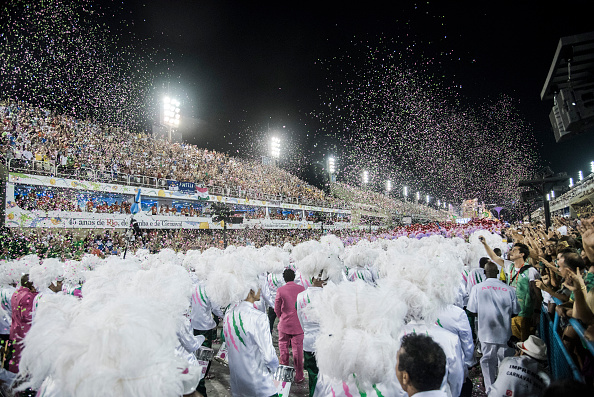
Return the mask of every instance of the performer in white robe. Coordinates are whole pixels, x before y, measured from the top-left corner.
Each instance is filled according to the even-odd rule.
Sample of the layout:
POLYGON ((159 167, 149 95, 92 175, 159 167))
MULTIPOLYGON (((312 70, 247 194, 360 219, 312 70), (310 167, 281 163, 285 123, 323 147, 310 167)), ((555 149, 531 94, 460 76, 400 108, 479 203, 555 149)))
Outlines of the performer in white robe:
POLYGON ((482 355, 480 362, 483 374, 486 392, 488 393, 491 385, 495 380, 496 371, 498 366, 506 356, 514 354, 508 350, 507 342, 512 335, 511 324, 511 318, 519 309, 514 289, 497 279, 498 271, 494 263, 490 262, 485 265, 485 271, 488 278, 483 282, 478 284, 473 288, 467 308, 469 312, 478 314, 478 338, 481 344, 482 355))
POLYGON ((273 375, 279 364, 272 341, 267 316, 262 312, 254 308, 253 304, 260 299, 260 291, 255 292, 251 290, 246 299, 226 312, 223 322, 223 326, 225 337, 228 347, 228 354, 231 390, 234 397, 247 397, 272 396, 278 393, 273 381, 273 375))
POLYGON ((437 325, 457 335, 460 341, 461 347, 464 354, 464 362, 465 378, 468 374, 468 368, 474 365, 474 349, 475 347, 468 317, 464 310, 455 305, 449 305, 438 314, 437 325))

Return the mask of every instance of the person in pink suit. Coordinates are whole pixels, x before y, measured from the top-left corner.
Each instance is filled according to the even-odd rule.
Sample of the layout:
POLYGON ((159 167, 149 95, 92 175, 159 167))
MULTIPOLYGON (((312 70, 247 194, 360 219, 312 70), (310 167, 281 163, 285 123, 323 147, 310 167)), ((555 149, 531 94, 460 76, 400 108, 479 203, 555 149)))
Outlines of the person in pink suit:
POLYGON ((306 289, 294 282, 295 277, 295 273, 292 269, 287 269, 282 273, 286 284, 278 289, 275 301, 275 310, 276 314, 279 319, 278 330, 279 337, 278 339, 280 354, 280 365, 289 365, 289 346, 292 346, 294 367, 295 369, 295 383, 301 383, 304 379, 304 361, 303 345, 304 333, 298 317, 296 307, 297 295, 306 289))
POLYGON ((12 346, 12 356, 9 362, 9 371, 15 373, 19 373, 19 365, 22 348, 22 342, 31 327, 32 319, 32 311, 35 297, 37 292, 32 282, 29 281, 28 273, 21 277, 21 286, 16 290, 11 299, 12 315, 12 322, 10 330, 10 338, 12 346))

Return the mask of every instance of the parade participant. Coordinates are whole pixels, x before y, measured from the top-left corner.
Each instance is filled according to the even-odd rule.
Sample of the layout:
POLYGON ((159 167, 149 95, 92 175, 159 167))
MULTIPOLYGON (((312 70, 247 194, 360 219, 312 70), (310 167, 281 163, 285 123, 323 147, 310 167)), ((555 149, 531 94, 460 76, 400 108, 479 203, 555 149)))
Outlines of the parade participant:
POLYGON ((345 250, 344 266, 348 269, 346 277, 349 281, 353 281, 356 279, 360 279, 372 285, 375 285, 376 278, 372 271, 374 262, 379 255, 378 251, 369 247, 369 242, 366 240, 362 240, 355 245, 345 250))
POLYGON ((251 288, 245 300, 237 304, 226 313, 223 321, 226 340, 229 346, 228 355, 230 374, 230 381, 232 396, 237 397, 277 396, 277 390, 274 385, 272 375, 279 364, 273 344, 266 315, 254 307, 254 303, 260 300, 260 289, 255 293, 251 288))
POLYGON ((550 378, 543 369, 543 364, 547 359, 547 348, 545 342, 532 334, 525 342, 518 342, 516 347, 519 351, 519 355, 514 357, 507 357, 500 364, 497 378, 488 392, 488 396, 493 397, 503 396, 524 397, 541 395, 550 383, 550 378))
POLYGON ((471 313, 478 314, 478 336, 481 346, 482 355, 480 362, 485 384, 485 389, 487 393, 495 379, 497 368, 506 355, 507 343, 511 335, 511 317, 518 312, 518 306, 515 291, 497 278, 498 270, 494 263, 488 262, 485 266, 485 272, 487 280, 476 285, 471 292, 467 309, 471 313))
POLYGON ((33 284, 29 279, 28 273, 21 277, 21 286, 17 288, 11 299, 12 315, 12 320, 10 332, 10 336, 12 353, 9 364, 9 371, 15 373, 19 373, 19 365, 22 348, 22 342, 31 327, 33 306, 35 297, 37 292, 33 284))
POLYGON ((469 295, 473 287, 479 283, 484 281, 486 278, 484 268, 487 262, 489 262, 489 258, 484 257, 479 260, 479 268, 472 269, 469 274, 467 285, 467 291, 469 295))
POLYGON ((512 319, 512 334, 517 338, 522 341, 526 340, 530 334, 530 330, 532 325, 532 319, 534 312, 534 305, 533 298, 530 294, 530 281, 541 278, 537 270, 529 264, 530 250, 525 244, 519 243, 515 243, 509 254, 509 260, 504 260, 496 255, 486 243, 484 237, 479 238, 483 244, 487 253, 493 262, 503 267, 502 274, 504 271, 504 282, 515 289, 519 307, 519 314, 512 319))
POLYGON ((38 293, 35 298, 32 310, 32 318, 34 318, 38 307, 44 297, 51 294, 62 293, 63 282, 64 278, 64 272, 63 263, 57 259, 53 258, 44 259, 41 264, 32 266, 29 273, 29 279, 34 285, 38 293))
MULTIPOLYGON (((219 318, 223 318, 223 313, 220 308, 213 306, 206 292, 206 285, 204 281, 199 281, 193 285, 192 299, 191 306, 191 311, 190 318, 194 336, 202 336, 205 338, 203 345, 212 349, 212 344, 216 337, 216 332, 217 324, 213 318, 213 314, 219 318)), ((200 381, 197 391, 205 397, 207 397, 205 379, 208 379, 208 374, 210 370, 210 362, 205 375, 200 381)))
POLYGON ((394 370, 400 335, 407 309, 398 292, 388 288, 374 287, 359 279, 353 282, 328 283, 313 299, 306 309, 305 314, 314 316, 319 322, 320 330, 314 346, 316 361, 319 371, 314 397, 346 397, 356 395, 366 395, 370 397, 389 396, 405 396, 400 387, 394 370))
POLYGON ((440 389, 444 377, 446 372, 446 356, 440 345, 433 340, 430 336, 419 334, 408 334, 403 337, 401 341, 401 346, 397 354, 396 374, 400 384, 409 397, 415 395, 418 397, 445 397, 448 395, 440 389))
POLYGON ((303 343, 304 333, 298 318, 296 304, 298 294, 306 289, 302 286, 295 284, 295 272, 291 269, 287 269, 282 273, 286 284, 278 289, 275 302, 275 312, 279 318, 278 331, 279 337, 280 365, 289 365, 289 346, 292 346, 294 368, 296 372, 295 383, 299 383, 304 380, 303 365, 303 343))
POLYGON ((462 350, 464 354, 464 374, 465 380, 461 395, 471 395, 472 391, 472 382, 468 377, 468 369, 475 364, 474 351, 475 347, 473 337, 473 335, 468 317, 464 309, 462 309, 455 305, 451 304, 444 308, 438 315, 436 324, 458 336, 462 350))
POLYGON ((229 306, 223 320, 223 329, 228 351, 227 355, 230 374, 231 395, 240 397, 271 396, 276 395, 277 391, 273 381, 273 375, 279 364, 273 344, 267 317, 264 312, 258 310, 255 304, 260 300, 261 293, 259 276, 266 271, 266 261, 258 260, 253 254, 256 250, 252 248, 227 248, 219 259, 216 272, 210 272, 207 279, 206 291, 214 304, 221 307, 229 306))
POLYGON ((277 292, 279 287, 283 286, 285 282, 281 274, 275 273, 268 273, 264 282, 265 291, 265 295, 270 301, 270 303, 267 302, 268 309, 267 310, 267 314, 271 331, 272 332, 277 316, 274 307, 274 303, 276 299, 277 292))
POLYGON ((337 256, 320 251, 309 256, 305 260, 301 261, 296 264, 299 270, 307 277, 311 279, 311 287, 297 295, 297 315, 304 333, 303 347, 304 353, 304 369, 308 372, 309 386, 309 396, 312 397, 315 391, 319 369, 317 365, 315 351, 315 342, 319 334, 320 324, 313 311, 309 309, 311 303, 322 291, 322 289, 330 279, 339 281, 342 274, 342 265, 337 256))
POLYGON ((459 336, 435 324, 440 312, 455 302, 460 281, 460 275, 463 263, 457 253, 457 248, 453 243, 427 239, 414 248, 415 255, 403 254, 389 249, 380 261, 385 275, 378 283, 378 287, 398 291, 408 310, 407 317, 410 321, 403 327, 399 337, 409 333, 426 334, 432 337, 441 347, 446 355, 447 376, 442 385, 442 390, 452 396, 460 396, 465 378, 465 368, 464 355, 459 336))
MULTIPOLYGON (((11 300, 12 296, 16 290, 16 286, 18 281, 16 278, 17 274, 9 268, 12 265, 9 263, 3 263, 0 267, 0 309, 1 307, 0 316, 0 340, 5 352, 7 351, 7 344, 9 340, 10 328, 11 328, 12 314, 11 300)), ((9 360, 5 360, 6 367, 9 360)))
POLYGON ((201 368, 190 364, 187 359, 176 355, 176 347, 182 342, 178 333, 183 325, 183 313, 187 310, 191 297, 191 281, 186 271, 176 264, 148 260, 141 263, 135 258, 124 260, 112 257, 85 277, 85 299, 59 294, 48 295, 39 309, 30 330, 25 339, 19 369, 20 390, 29 387, 37 391, 48 378, 52 378, 59 396, 81 396, 98 394, 116 396, 138 397, 152 395, 168 396, 193 395, 201 377, 201 368), (56 352, 60 352, 60 359, 56 361, 56 352))

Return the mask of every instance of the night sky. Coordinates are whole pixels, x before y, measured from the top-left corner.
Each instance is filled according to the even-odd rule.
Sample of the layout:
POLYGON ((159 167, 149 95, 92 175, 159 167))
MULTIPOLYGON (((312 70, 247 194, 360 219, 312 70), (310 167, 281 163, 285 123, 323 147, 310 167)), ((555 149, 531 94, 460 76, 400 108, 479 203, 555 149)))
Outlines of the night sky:
POLYGON ((317 124, 307 115, 318 106, 329 77, 316 61, 331 58, 352 50, 352 41, 363 40, 377 41, 381 37, 392 37, 406 42, 415 41, 420 53, 431 55, 452 51, 453 55, 444 67, 452 84, 462 85, 462 92, 471 105, 504 93, 520 101, 522 116, 534 129, 542 158, 557 172, 565 171, 576 177, 579 168, 589 173, 589 162, 594 159, 592 134, 584 135, 565 143, 556 144, 548 117, 553 102, 540 100, 539 96, 560 37, 591 31, 594 27, 587 1, 572 1, 554 6, 534 1, 500 3, 496 6, 486 2, 448 2, 411 2, 407 5, 378 6, 371 3, 322 7, 319 2, 281 3, 270 5, 235 2, 172 1, 131 4, 130 8, 143 33, 155 37, 160 45, 170 48, 174 64, 171 91, 179 90, 186 103, 185 112, 200 120, 198 125, 184 135, 190 142, 232 151, 236 132, 248 126, 277 128, 290 125, 295 134, 315 136, 317 124))
POLYGON ((357 181, 362 167, 369 167, 375 179, 369 187, 379 191, 389 177, 397 190, 405 184, 412 189, 455 201, 493 192, 482 199, 503 202, 518 200, 517 179, 546 164, 577 179, 577 171, 590 172, 594 134, 583 135, 561 144, 556 144, 548 116, 554 103, 539 98, 560 37, 593 31, 589 1, 571 1, 555 6, 534 1, 526 2, 428 2, 382 5, 371 3, 324 6, 320 2, 270 3, 175 0, 171 1, 49 0, 44 2, 9 0, 1 15, 4 35, 0 37, 0 51, 9 55, 0 65, 6 76, 0 87, 11 95, 77 115, 121 120, 135 113, 156 121, 155 107, 166 94, 181 100, 183 139, 198 146, 256 159, 266 154, 271 134, 282 138, 281 166, 314 183, 321 184, 327 155, 338 156, 339 180, 357 181))

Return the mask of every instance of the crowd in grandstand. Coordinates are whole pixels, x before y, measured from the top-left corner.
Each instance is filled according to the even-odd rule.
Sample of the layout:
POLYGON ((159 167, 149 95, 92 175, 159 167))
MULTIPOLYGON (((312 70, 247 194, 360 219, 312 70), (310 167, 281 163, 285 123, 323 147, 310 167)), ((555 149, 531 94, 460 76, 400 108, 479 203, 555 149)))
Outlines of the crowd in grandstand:
POLYGON ((59 167, 62 173, 82 176, 84 170, 88 168, 103 172, 145 176, 154 178, 196 183, 200 186, 217 186, 229 191, 241 192, 242 196, 256 199, 274 196, 282 199, 295 198, 305 203, 320 204, 331 207, 345 204, 340 200, 328 196, 324 192, 282 169, 235 157, 187 144, 179 144, 157 139, 143 133, 133 134, 116 127, 104 126, 19 103, 5 103, 0 108, 0 116, 2 120, 2 156, 7 160, 11 159, 46 162, 59 167))

